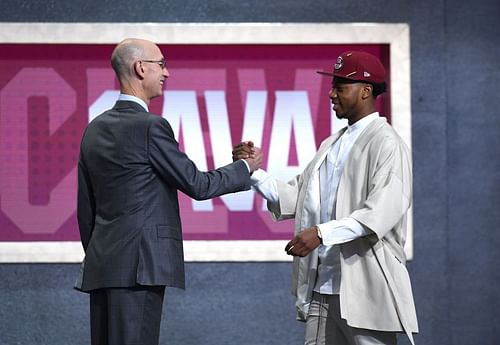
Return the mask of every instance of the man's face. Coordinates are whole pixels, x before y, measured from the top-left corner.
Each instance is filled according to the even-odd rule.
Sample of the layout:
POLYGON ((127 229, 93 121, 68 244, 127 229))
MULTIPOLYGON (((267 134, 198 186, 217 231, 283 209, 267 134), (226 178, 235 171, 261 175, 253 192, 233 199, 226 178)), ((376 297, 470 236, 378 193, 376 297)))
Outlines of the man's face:
POLYGON ((165 64, 165 60, 159 48, 155 45, 152 45, 145 50, 145 58, 141 60, 144 70, 144 81, 143 79, 144 90, 148 98, 151 99, 162 95, 165 82, 169 75, 168 71, 165 64))
POLYGON ((361 82, 351 83, 346 83, 342 81, 334 80, 332 82, 332 87, 329 93, 329 96, 333 105, 332 109, 336 112, 336 116, 340 119, 348 119, 349 125, 360 119, 363 104, 362 97, 363 92, 367 84, 361 82))

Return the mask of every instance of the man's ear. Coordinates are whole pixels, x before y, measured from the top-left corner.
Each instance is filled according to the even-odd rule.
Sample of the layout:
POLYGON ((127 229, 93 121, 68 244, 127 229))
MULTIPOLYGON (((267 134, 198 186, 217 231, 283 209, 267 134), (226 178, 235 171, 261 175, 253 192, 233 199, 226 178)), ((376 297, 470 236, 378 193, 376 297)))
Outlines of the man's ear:
POLYGON ((373 95, 373 85, 369 84, 365 84, 363 87, 362 92, 362 99, 366 99, 372 97, 373 95))
POLYGON ((144 68, 142 63, 143 62, 139 60, 135 62, 134 61, 133 68, 135 73, 141 80, 144 79, 144 75, 145 73, 144 68))

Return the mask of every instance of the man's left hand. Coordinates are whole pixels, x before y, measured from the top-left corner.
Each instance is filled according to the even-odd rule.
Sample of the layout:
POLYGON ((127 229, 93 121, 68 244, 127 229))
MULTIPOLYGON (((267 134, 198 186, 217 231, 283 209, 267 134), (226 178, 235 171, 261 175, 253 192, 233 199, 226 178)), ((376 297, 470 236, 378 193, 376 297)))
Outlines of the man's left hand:
POLYGON ((298 256, 302 257, 306 256, 321 244, 316 227, 311 227, 305 229, 292 240, 288 243, 285 249, 288 255, 298 256))
POLYGON ((255 158, 256 148, 254 147, 254 143, 251 141, 245 141, 247 142, 242 142, 234 147, 232 153, 232 157, 233 161, 238 161, 236 160, 242 159, 255 158))

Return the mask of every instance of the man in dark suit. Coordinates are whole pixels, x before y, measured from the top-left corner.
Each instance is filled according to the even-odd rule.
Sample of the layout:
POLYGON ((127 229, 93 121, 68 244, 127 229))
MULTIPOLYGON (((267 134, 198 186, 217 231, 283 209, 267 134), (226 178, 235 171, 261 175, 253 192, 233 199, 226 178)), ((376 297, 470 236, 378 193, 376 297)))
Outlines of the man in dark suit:
POLYGON ((120 83, 121 93, 114 107, 94 119, 87 127, 82 138, 78 168, 78 220, 85 258, 76 288, 90 294, 91 337, 93 345, 151 345, 158 344, 163 299, 166 286, 184 288, 184 267, 181 224, 177 194, 178 190, 197 200, 212 198, 223 194, 250 189, 250 174, 261 165, 261 153, 208 172, 200 172, 194 164, 179 148, 169 123, 165 119, 147 112, 150 99, 161 95, 165 81, 169 76, 162 53, 154 43, 137 39, 126 39, 116 46, 110 61, 120 83))

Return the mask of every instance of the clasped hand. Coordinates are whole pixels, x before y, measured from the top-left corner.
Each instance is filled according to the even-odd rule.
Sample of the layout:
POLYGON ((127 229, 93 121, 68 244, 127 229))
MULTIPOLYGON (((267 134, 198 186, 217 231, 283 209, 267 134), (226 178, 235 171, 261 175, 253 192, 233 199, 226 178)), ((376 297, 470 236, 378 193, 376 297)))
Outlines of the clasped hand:
MULTIPOLYGON (((286 245, 285 250, 288 255, 298 256, 302 257, 306 256, 321 244, 316 227, 309 228, 306 228, 286 245)), ((242 142, 234 147, 232 153, 233 162, 240 159, 245 159, 249 165, 252 172, 261 167, 263 156, 261 149, 257 147, 255 147, 253 141, 245 141, 247 142, 242 142)))
POLYGON ((255 147, 253 141, 245 141, 247 142, 242 142, 233 148, 232 155, 233 161, 236 161, 240 159, 244 159, 248 163, 250 168, 250 173, 260 168, 262 164, 263 158, 263 154, 261 148, 255 147))

